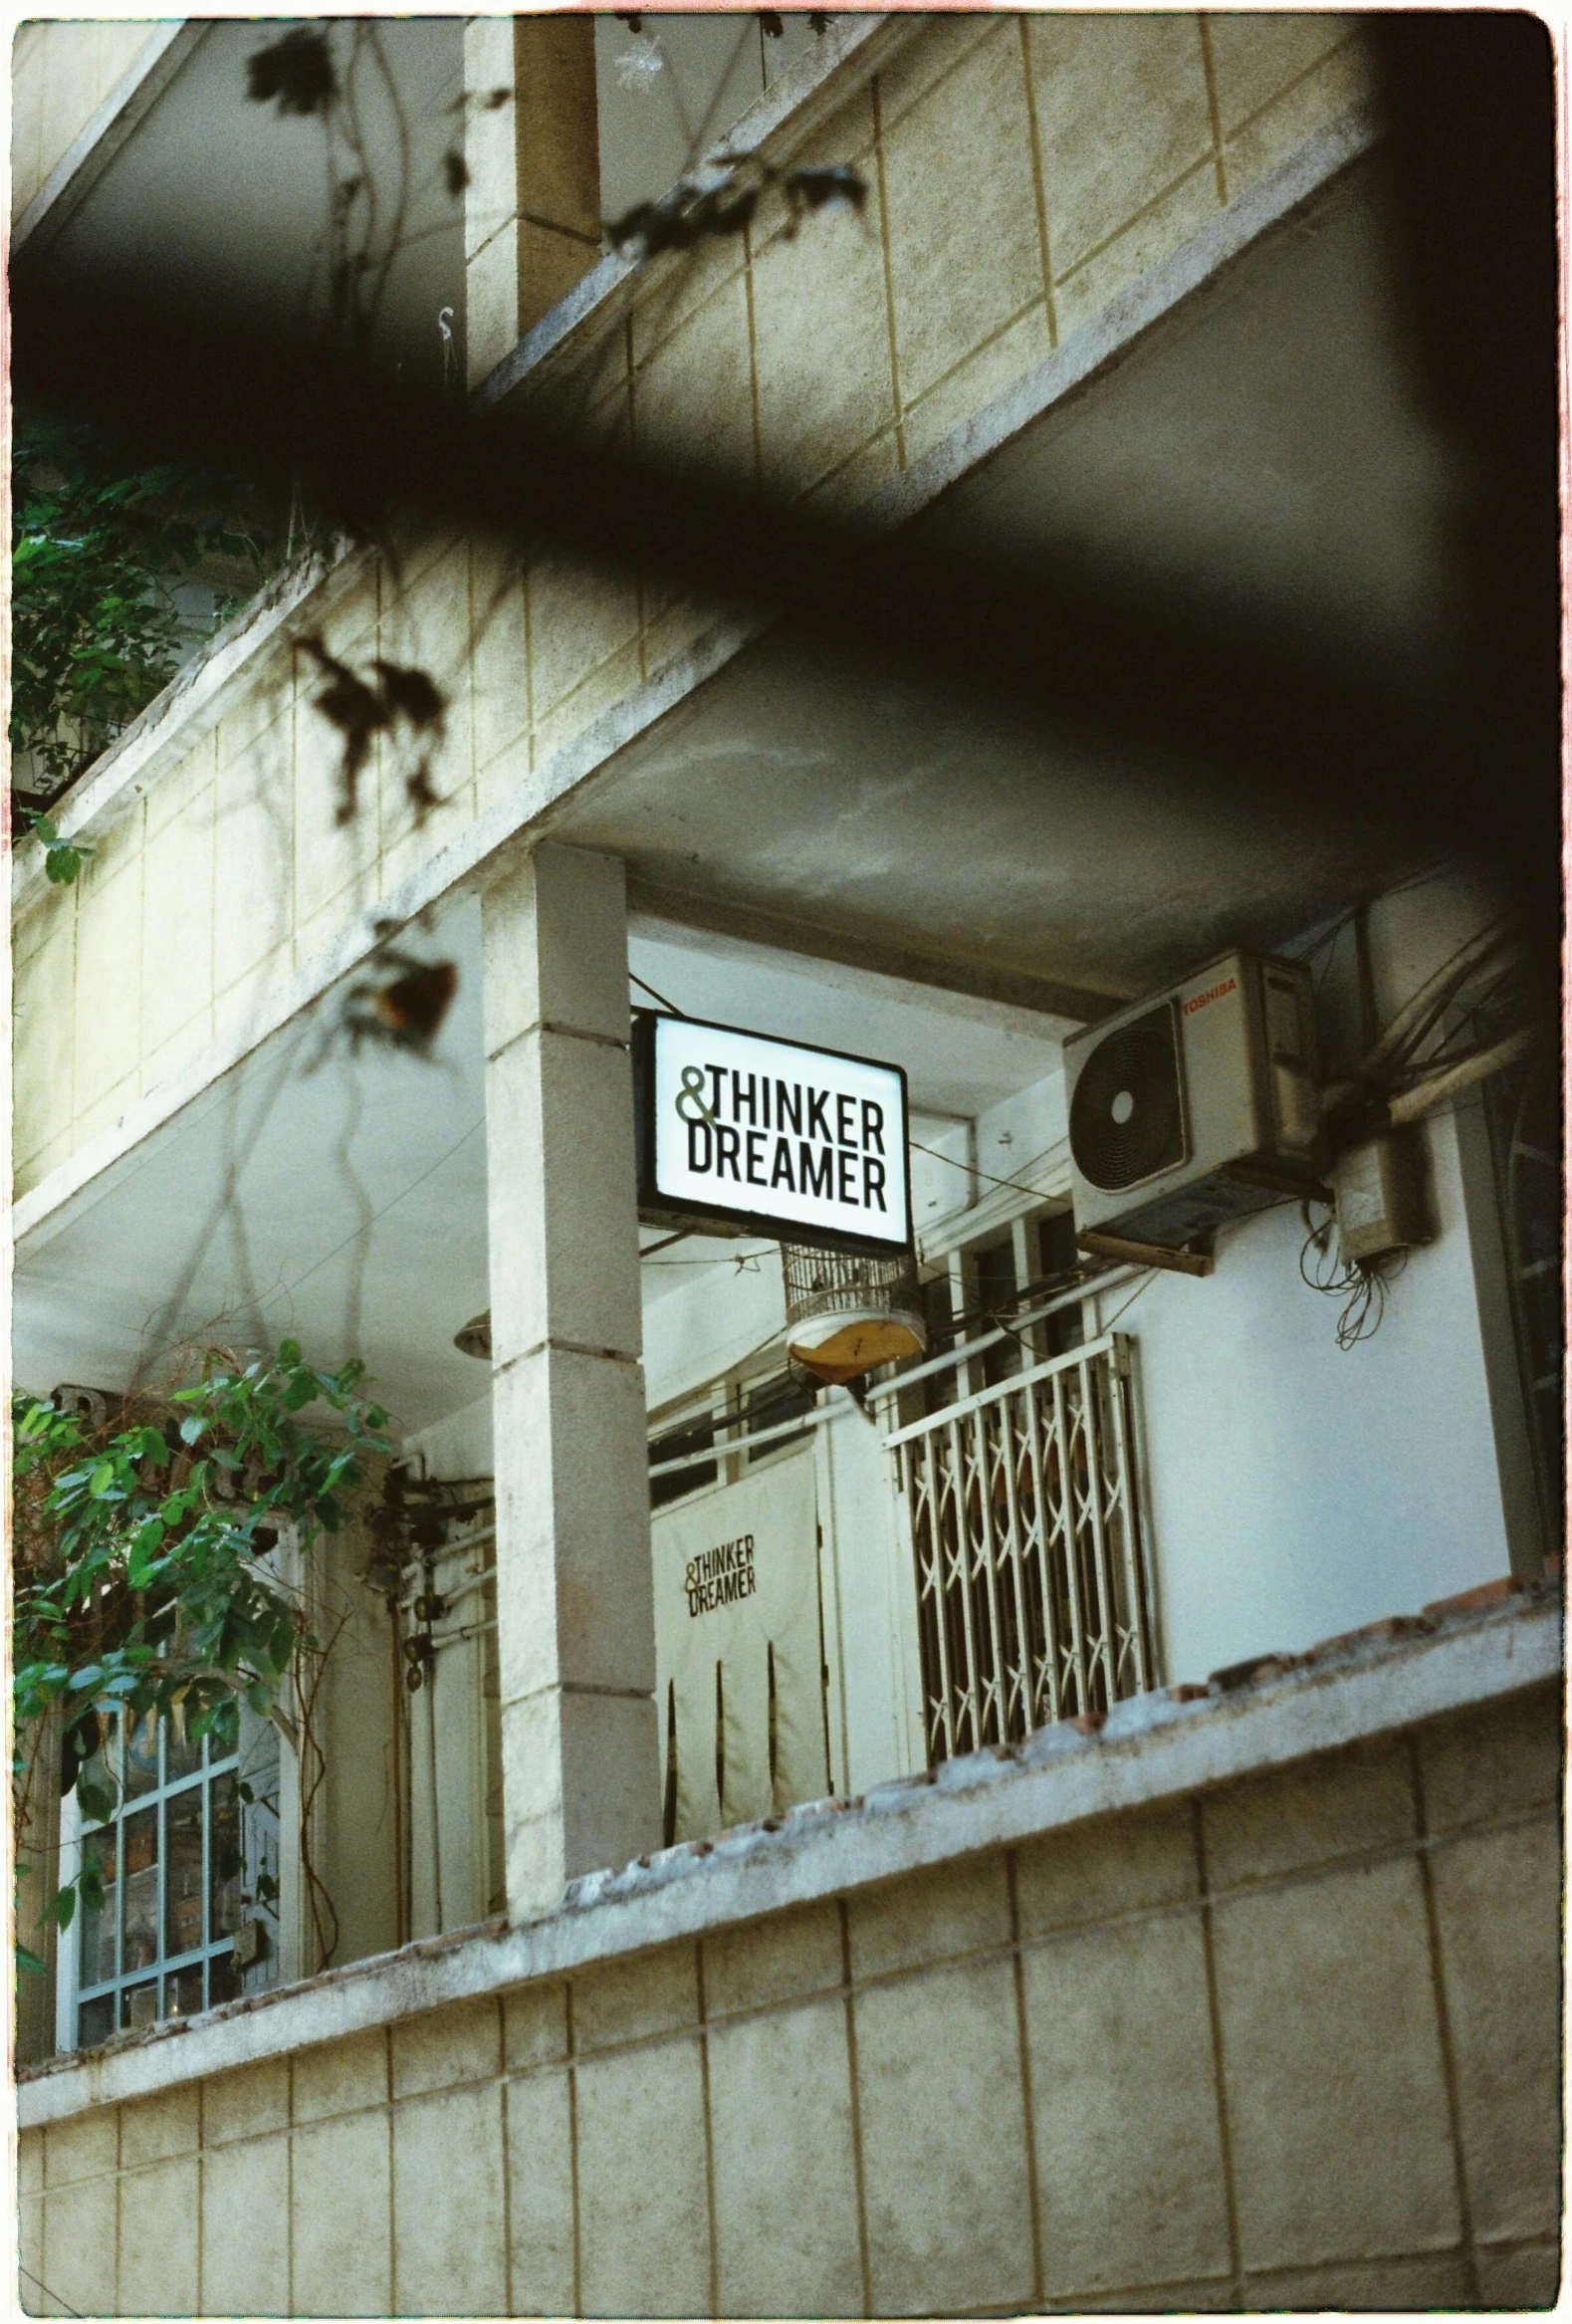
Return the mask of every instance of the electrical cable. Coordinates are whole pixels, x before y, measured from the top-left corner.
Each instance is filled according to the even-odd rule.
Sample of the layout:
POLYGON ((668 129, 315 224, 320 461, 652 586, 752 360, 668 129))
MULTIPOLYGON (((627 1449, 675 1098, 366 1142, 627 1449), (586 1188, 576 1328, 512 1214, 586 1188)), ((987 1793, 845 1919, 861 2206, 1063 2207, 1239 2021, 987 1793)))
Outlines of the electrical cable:
MULTIPOLYGON (((962 1161, 927 1147, 915 1139, 908 1139, 911 1148, 971 1176, 987 1179, 992 1185, 1024 1194, 1035 1199, 1041 1199, 1042 1190, 1015 1179, 1003 1178, 985 1170, 978 1164, 962 1161)), ((1068 1143, 1065 1139, 1059 1139, 1029 1158, 1024 1167, 1029 1168, 1035 1162, 1046 1159, 1068 1143)))
POLYGON ((1143 1271, 1143 1275, 1128 1298, 1124 1300, 1113 1316, 1101 1324, 1099 1336, 1111 1332, 1132 1304, 1154 1281, 1159 1271, 1155 1268, 1149 1268, 1143 1271))
POLYGON ((1388 1112, 1393 1123, 1409 1122, 1454 1095, 1520 1061, 1535 1046, 1535 1030, 1525 1025, 1502 1039, 1471 1051, 1443 1070, 1438 1071, 1388 1099, 1388 1112))
MULTIPOLYGON (((1439 1060, 1439 1052, 1433 1050, 1428 1057, 1421 1058, 1419 1052, 1425 1043, 1431 1039, 1448 1010, 1459 1006, 1456 990, 1430 1011, 1427 1024, 1405 1044, 1402 1059, 1387 1079, 1403 1078, 1416 1073, 1422 1073, 1439 1060)), ((1502 974, 1488 986, 1475 1003, 1467 1005, 1464 1012, 1465 1022, 1476 1008, 1494 999, 1508 986, 1519 963, 1514 959, 1502 974)), ((1443 1035, 1442 1049, 1457 1039, 1457 1035, 1443 1035)))
POLYGON ((952 1311, 946 1325, 935 1333, 935 1339, 953 1339, 980 1325, 1005 1327, 1006 1317, 1015 1316, 1062 1291, 1073 1291, 1080 1282, 1086 1284, 1086 1295, 1091 1296, 1101 1278, 1109 1273, 1108 1260, 1088 1258, 1073 1267, 1029 1280, 1010 1296, 985 1305, 967 1305, 952 1311))
POLYGON ((1412 1049, 1398 1076, 1422 1075, 1479 1053, 1487 1042, 1505 1038, 1500 1019, 1522 1013, 1521 1003, 1514 1009, 1510 1004, 1513 987, 1520 984, 1521 961, 1514 957, 1491 975, 1469 999, 1454 1003, 1460 1013, 1459 1023, 1425 1058, 1418 1058, 1412 1049), (1502 1008, 1503 997, 1509 1005, 1502 1008))
POLYGON ((688 1014, 629 969, 628 981, 657 1002, 671 1015, 689 1022, 688 1014))
MULTIPOLYGON (((1339 913, 1305 944, 1289 943, 1274 948, 1303 965, 1310 965, 1325 951, 1328 956, 1314 982, 1314 997, 1318 1001, 1331 970, 1338 941, 1359 915, 1361 905, 1355 904, 1339 913)), ((1447 859, 1382 890, 1379 900, 1383 901, 1456 876, 1459 866, 1447 859)))
POLYGON ((38 2287, 49 2300, 53 2301, 58 2309, 66 2315, 75 2318, 81 2318, 84 2313, 73 2308, 63 2298, 22 2262, 18 2261, 18 2270, 38 2287))
MULTIPOLYGON (((739 1272, 754 1271, 755 1263, 781 1250, 779 1243, 768 1243, 756 1250, 739 1254, 729 1252, 707 1258, 695 1258, 678 1261, 655 1258, 642 1259, 641 1264, 657 1269, 670 1268, 695 1269, 730 1266, 739 1272)), ((666 1249, 665 1243, 649 1247, 652 1252, 666 1249)), ((685 1239, 679 1236, 671 1239, 677 1241, 685 1239)), ((693 1230, 695 1237, 700 1230, 693 1230)))
POLYGON ((1430 1031, 1474 968, 1513 940, 1506 923, 1494 920, 1461 945, 1403 1004, 1359 1065, 1357 1077, 1364 1082, 1380 1078, 1391 1065, 1406 1060, 1430 1031))
POLYGON ((1373 1336, 1384 1320, 1389 1284, 1407 1265, 1408 1251, 1350 1263, 1330 1255, 1336 1219, 1332 1209, 1318 1226, 1311 1219, 1308 1199, 1299 1208, 1307 1232, 1299 1257, 1299 1271, 1305 1285, 1321 1294, 1344 1299, 1335 1326, 1336 1345, 1344 1351, 1373 1336))

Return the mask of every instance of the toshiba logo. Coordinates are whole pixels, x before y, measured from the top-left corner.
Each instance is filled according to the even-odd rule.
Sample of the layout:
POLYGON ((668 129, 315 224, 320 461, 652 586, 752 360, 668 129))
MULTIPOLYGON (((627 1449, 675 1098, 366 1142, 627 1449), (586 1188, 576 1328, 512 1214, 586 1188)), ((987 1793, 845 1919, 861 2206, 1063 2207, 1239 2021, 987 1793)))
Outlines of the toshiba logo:
POLYGON ((1237 990, 1236 980, 1231 977, 1183 1003, 1183 1014, 1188 1015, 1193 1014, 1229 994, 1237 990))

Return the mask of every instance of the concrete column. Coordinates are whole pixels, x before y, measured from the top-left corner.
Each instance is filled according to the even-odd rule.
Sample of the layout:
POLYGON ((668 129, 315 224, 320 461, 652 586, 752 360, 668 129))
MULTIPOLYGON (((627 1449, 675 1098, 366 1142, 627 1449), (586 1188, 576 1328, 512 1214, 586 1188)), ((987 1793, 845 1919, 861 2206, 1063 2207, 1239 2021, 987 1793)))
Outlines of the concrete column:
POLYGON ((647 1464, 629 1037, 624 875, 620 861, 548 843, 489 889, 482 901, 503 1781, 509 1913, 517 1921, 554 1904, 565 1880, 657 1848, 661 1829, 647 1464))
POLYGON ((476 384, 600 256, 599 168, 593 16, 553 13, 533 17, 471 17, 465 27, 466 143, 466 322, 469 381, 476 384))

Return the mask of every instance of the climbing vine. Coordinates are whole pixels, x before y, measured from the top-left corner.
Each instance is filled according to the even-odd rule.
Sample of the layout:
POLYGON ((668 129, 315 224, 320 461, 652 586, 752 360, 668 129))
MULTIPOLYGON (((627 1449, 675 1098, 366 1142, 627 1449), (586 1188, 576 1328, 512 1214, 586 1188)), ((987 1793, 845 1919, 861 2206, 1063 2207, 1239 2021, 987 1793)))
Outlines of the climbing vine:
MULTIPOLYGON (((360 1395, 364 1367, 354 1359, 330 1372, 307 1363, 297 1342, 286 1339, 273 1355, 204 1350, 195 1384, 127 1402, 103 1417, 21 1395, 13 1400, 14 1708, 17 1748, 13 1768, 19 1829, 26 1830, 43 1750, 60 1751, 62 1795, 74 1794, 90 1823, 107 1819, 116 1804, 106 1745, 116 1716, 169 1718, 178 1736, 234 1747, 243 1703, 299 1741, 282 1699, 293 1676, 297 1703, 310 1703, 316 1686, 302 1671, 324 1651, 275 1555, 287 1533, 303 1544, 349 1521, 368 1490, 364 1456, 388 1452, 386 1413, 360 1395), (337 1418, 332 1438, 304 1424, 301 1414, 323 1405, 337 1418)), ((43 1903, 36 1920, 69 1928, 79 1902, 101 1907, 96 1868, 87 1863, 43 1903)), ((38 1957, 19 1947, 26 1967, 41 1968, 38 1957)))
MULTIPOLYGON (((210 558, 222 559, 224 573, 260 580, 269 556, 267 525, 255 516, 255 496, 235 477, 169 463, 137 467, 98 428, 34 418, 17 427, 13 450, 11 749, 27 761, 21 785, 35 806, 46 806, 81 775, 172 676, 184 649, 170 588, 210 558)), ((80 864, 56 846, 50 876, 73 879, 80 864)))

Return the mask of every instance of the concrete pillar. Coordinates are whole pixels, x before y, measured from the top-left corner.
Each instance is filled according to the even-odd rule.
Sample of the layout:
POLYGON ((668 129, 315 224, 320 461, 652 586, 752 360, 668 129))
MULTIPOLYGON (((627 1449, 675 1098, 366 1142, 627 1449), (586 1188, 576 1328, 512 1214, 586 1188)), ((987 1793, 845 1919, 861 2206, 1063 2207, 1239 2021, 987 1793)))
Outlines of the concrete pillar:
POLYGON ((623 1863, 661 1843, 653 1610, 629 1035, 624 877, 620 861, 548 843, 491 887, 482 900, 503 1780, 509 1913, 516 1921, 553 1905, 565 1881, 587 1870, 623 1863))
POLYGON ((466 145, 466 248, 467 369, 472 386, 482 378, 600 256, 599 165, 593 15, 552 13, 537 16, 471 18, 465 27, 466 145))

